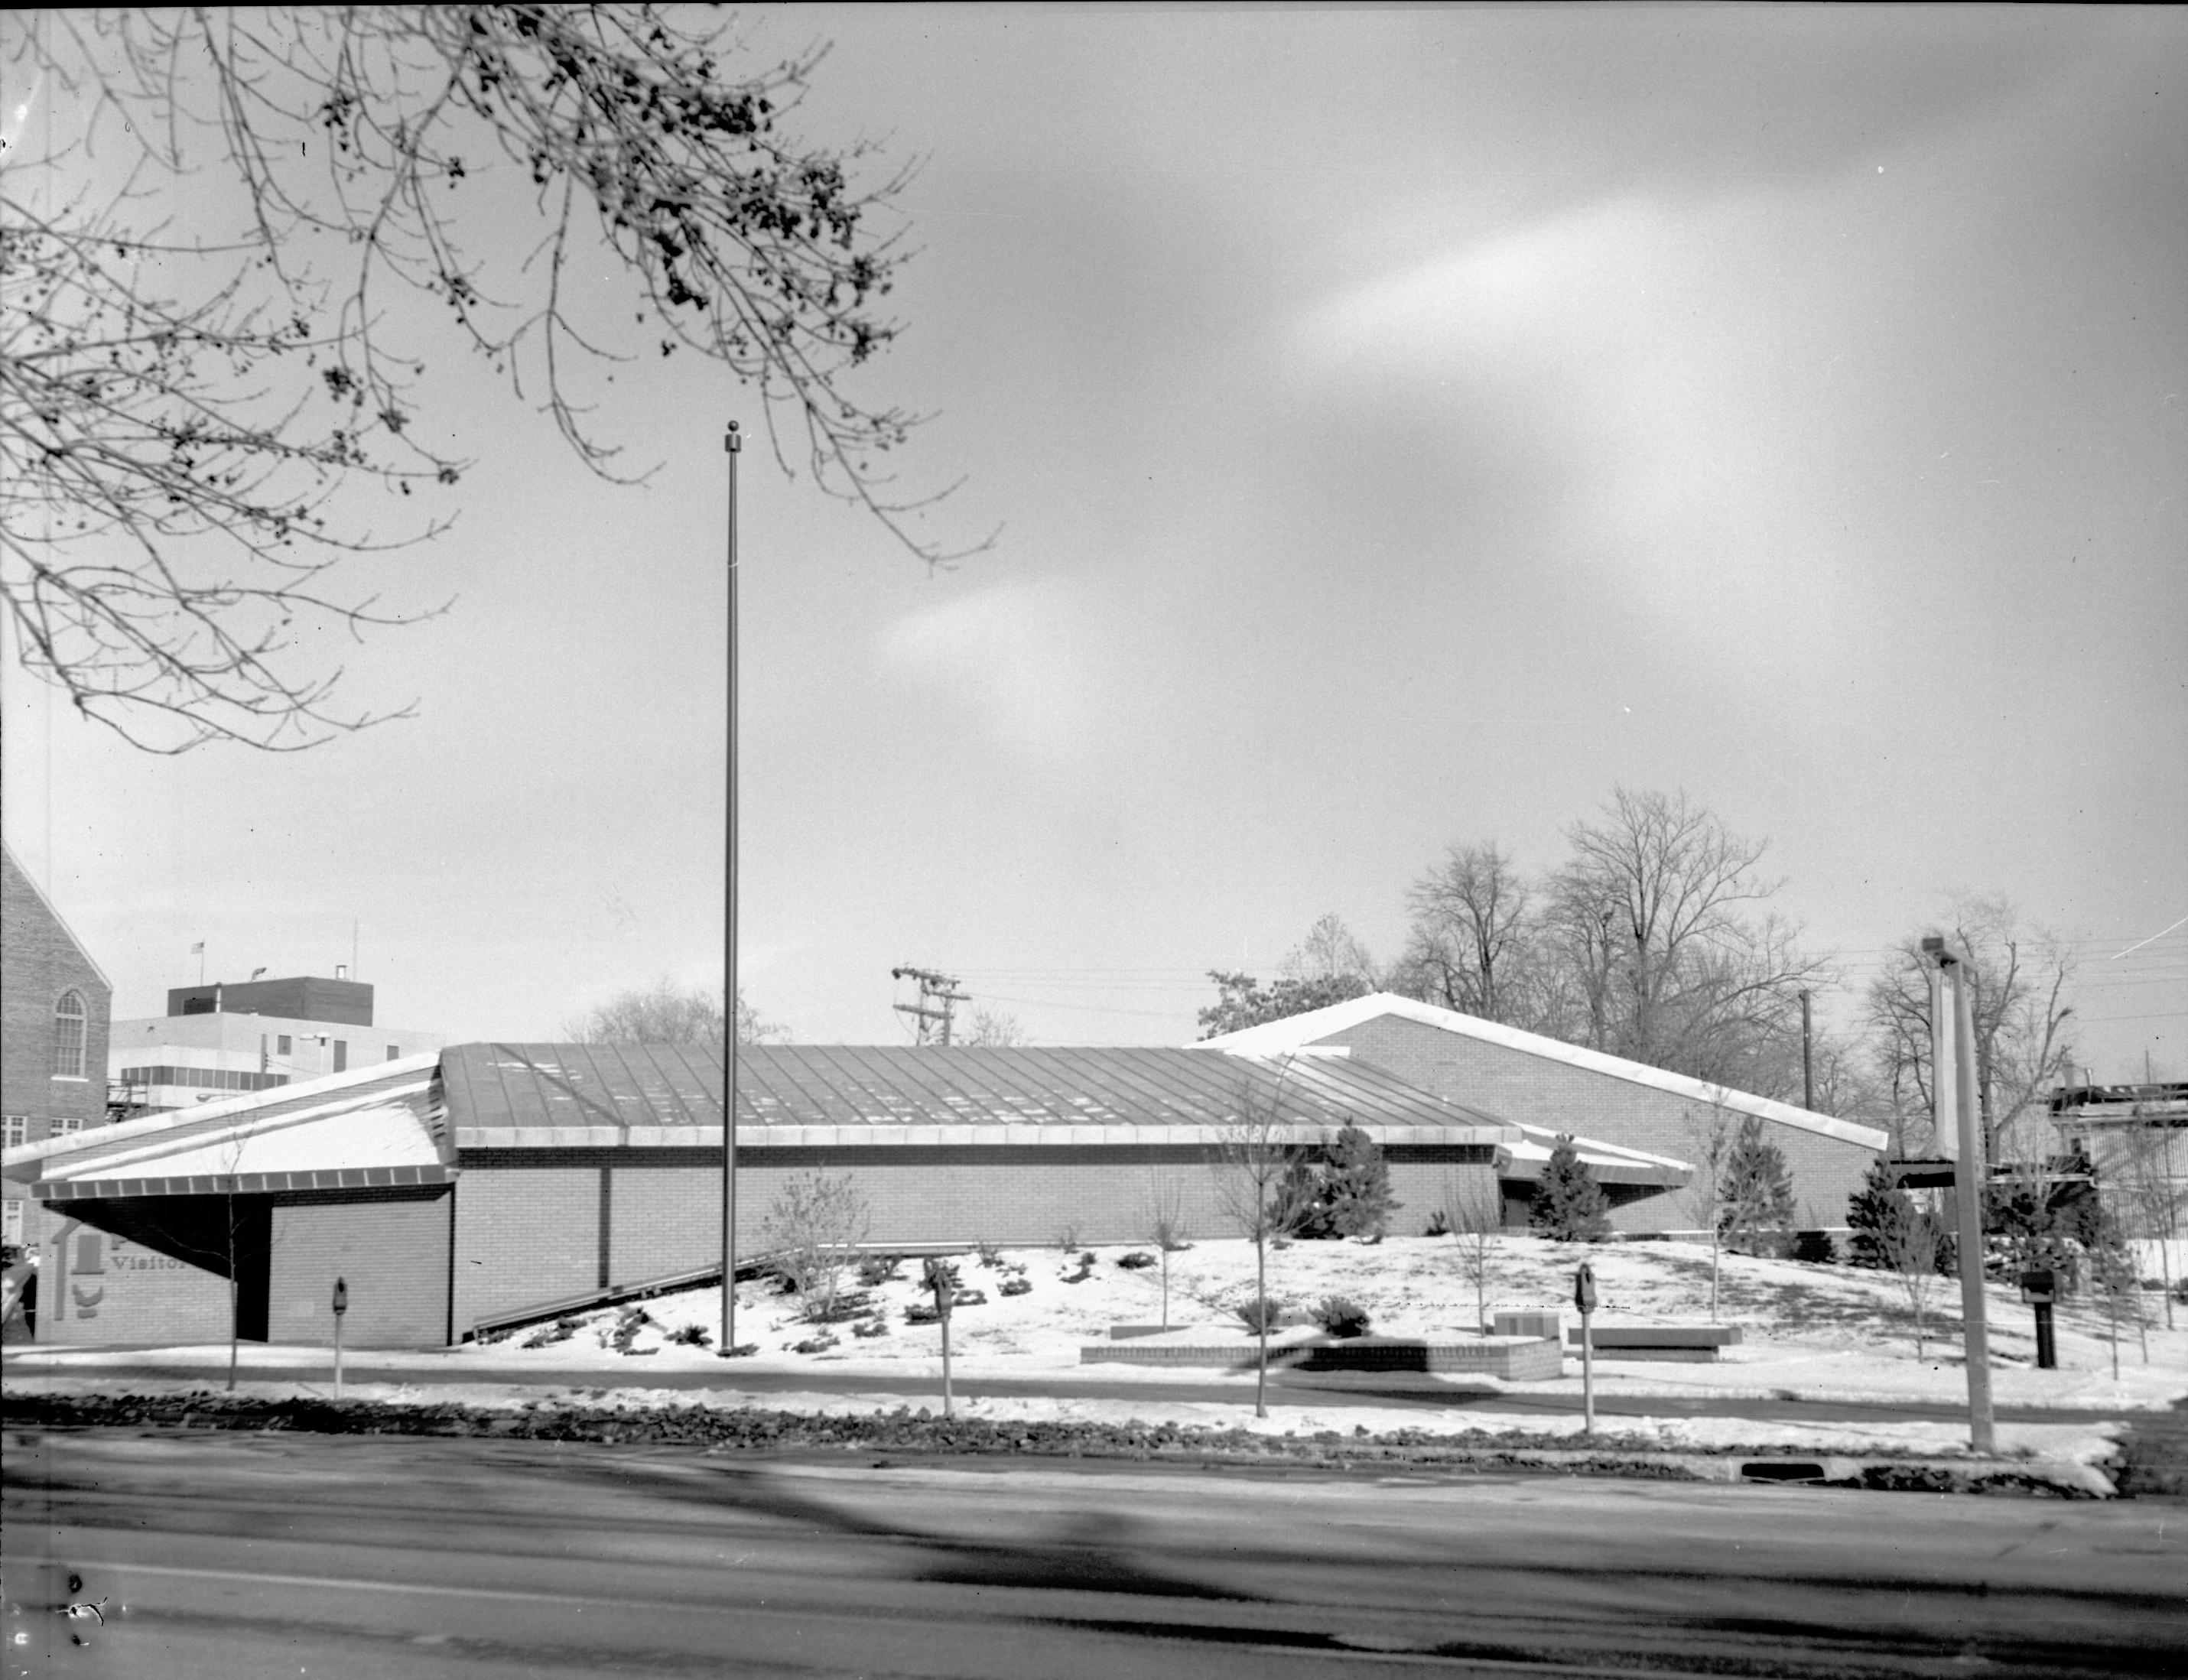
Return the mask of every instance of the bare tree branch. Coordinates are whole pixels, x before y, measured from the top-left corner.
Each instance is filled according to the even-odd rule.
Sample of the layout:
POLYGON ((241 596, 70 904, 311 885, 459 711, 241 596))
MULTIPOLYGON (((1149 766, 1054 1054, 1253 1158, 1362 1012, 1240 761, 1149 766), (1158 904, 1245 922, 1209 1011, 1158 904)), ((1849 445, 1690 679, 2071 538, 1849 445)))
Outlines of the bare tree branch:
POLYGON ((811 149, 782 132, 821 50, 742 76, 723 69, 739 43, 653 4, 17 13, 0 52, 39 108, 10 139, 0 175, 0 282, 8 299, 0 357, 0 583, 25 667, 140 747, 171 753, 223 738, 286 751, 398 715, 342 709, 306 644, 314 632, 403 625, 444 609, 390 607, 341 584, 341 569, 445 531, 450 515, 416 507, 458 482, 468 463, 423 421, 426 352, 400 301, 420 294, 444 307, 459 338, 550 420, 588 470, 616 482, 644 478, 594 418, 600 382, 640 357, 697 352, 758 392, 777 460, 871 513, 930 564, 958 557, 913 527, 936 497, 899 494, 886 462, 922 417, 853 400, 841 384, 901 330, 879 310, 906 255, 889 223, 910 172, 854 184, 874 149, 811 149), (540 230, 529 256, 482 246, 488 211, 515 208, 540 230))

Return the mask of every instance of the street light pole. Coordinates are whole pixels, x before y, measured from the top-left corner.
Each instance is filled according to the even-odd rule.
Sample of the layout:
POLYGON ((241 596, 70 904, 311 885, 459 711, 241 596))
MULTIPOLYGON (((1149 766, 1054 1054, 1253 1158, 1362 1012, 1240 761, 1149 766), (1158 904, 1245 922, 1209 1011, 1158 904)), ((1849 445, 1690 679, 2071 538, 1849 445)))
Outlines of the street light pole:
POLYGON ((719 1356, 730 1356, 736 1347, 736 1126, 738 1082, 737 1075, 738 713, 738 462, 742 441, 736 420, 729 421, 724 440, 727 462, 727 704, 725 948, 725 1087, 723 1109, 723 1173, 721 1227, 723 1310, 719 1356))
POLYGON ((1936 1130, 1942 1140, 1949 1125, 1956 1143, 1954 1175, 1971 1448, 1987 1456, 1995 1451, 1994 1423, 1988 1355, 1987 1305, 1984 1293, 1983 1198, 1988 1175, 1987 1150, 1978 1112, 1971 979, 1964 957, 1937 935, 1923 939, 1922 950, 1936 964, 1932 985, 1932 1085, 1936 1130))

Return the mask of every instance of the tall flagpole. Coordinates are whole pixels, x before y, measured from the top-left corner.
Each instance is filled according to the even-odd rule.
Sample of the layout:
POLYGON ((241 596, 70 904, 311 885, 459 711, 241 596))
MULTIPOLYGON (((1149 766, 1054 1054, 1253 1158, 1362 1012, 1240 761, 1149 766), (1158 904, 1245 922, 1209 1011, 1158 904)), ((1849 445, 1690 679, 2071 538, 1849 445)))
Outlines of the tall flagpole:
POLYGON ((727 706, 725 950, 725 1090, 723 1112, 722 1269, 723 1317, 719 1356, 729 1357, 736 1348, 736 1123, 738 1086, 737 1063, 738 719, 738 615, 737 468, 742 441, 736 420, 729 420, 724 441, 727 460, 727 706))

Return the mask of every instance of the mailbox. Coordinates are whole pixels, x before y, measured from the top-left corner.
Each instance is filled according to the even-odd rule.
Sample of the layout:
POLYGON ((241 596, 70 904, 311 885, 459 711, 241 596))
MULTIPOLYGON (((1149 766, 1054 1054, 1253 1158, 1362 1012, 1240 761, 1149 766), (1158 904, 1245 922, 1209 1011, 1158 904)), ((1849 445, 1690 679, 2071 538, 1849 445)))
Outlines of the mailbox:
POLYGON ((1596 1282, 1590 1265, 1583 1262, 1576 1271, 1574 1289, 1574 1300, 1577 1310, 1583 1314, 1591 1314, 1598 1305, 1598 1295, 1596 1282))
POLYGON ((347 1312, 348 1301, 346 1281, 338 1276, 334 1286, 332 1299, 332 1312, 338 1316, 347 1312))
POLYGON ((2049 1305, 2055 1300, 2055 1274, 2050 1270, 2023 1271, 2020 1275, 2021 1298, 2025 1304, 2049 1305))

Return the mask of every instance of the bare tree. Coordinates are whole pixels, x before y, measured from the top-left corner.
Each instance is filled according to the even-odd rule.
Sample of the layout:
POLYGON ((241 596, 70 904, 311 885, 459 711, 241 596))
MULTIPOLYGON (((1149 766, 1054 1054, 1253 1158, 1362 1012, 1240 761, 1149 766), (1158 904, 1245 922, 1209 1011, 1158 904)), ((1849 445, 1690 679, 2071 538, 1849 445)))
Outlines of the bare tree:
POLYGON ((1742 838, 1687 796, 1618 787, 1598 822, 1577 824, 1567 832, 1573 856, 1549 881, 1542 924, 1558 979, 1547 1007, 1561 1037, 1647 1063, 1772 1096, 1798 1078, 1797 994, 1828 978, 1827 966, 1797 950, 1794 928, 1774 914, 1758 910, 1779 888, 1757 872, 1768 843, 1742 838))
POLYGON ((1266 1087, 1249 1072, 1240 1074, 1236 1113, 1221 1126, 1216 1153, 1217 1192, 1221 1204, 1255 1248, 1255 1292, 1252 1316, 1258 1339, 1255 1416, 1266 1418, 1268 1332, 1272 1308, 1266 1288, 1266 1248, 1271 1240, 1290 1233, 1302 1210, 1298 1199, 1289 1192, 1289 1182, 1306 1153, 1293 1136, 1298 1127, 1283 1118, 1283 1089, 1289 1068, 1289 1058, 1266 1087))
MULTIPOLYGON (((2075 1051, 2066 999, 2074 971, 2069 950, 2054 933, 2023 924, 2010 902, 1999 896, 1961 894, 1949 900, 1942 924, 1965 959, 1971 982, 1977 1092, 1988 1160, 2000 1163, 2031 1147, 2041 1153, 2049 1138, 2015 1138, 2041 1110, 2049 1092, 2070 1068, 2075 1051)), ((1892 1107, 1903 1153, 1934 1147, 1930 1121, 1931 1051, 1927 972, 1918 933, 1904 941, 1892 967, 1869 986, 1864 1014, 1877 1046, 1878 1076, 1892 1107)))
POLYGON ((1356 984, 1358 995, 1376 989, 1380 971, 1368 948, 1334 912, 1326 912, 1313 922, 1301 943, 1287 954, 1279 970, 1285 978, 1308 984, 1334 982, 1356 984))
POLYGON ((1407 893, 1411 920, 1406 951, 1398 967, 1396 982, 1407 994, 1453 1010, 1494 1021, 1528 1025, 1537 1012, 1520 995, 1534 928, 1529 915, 1531 890, 1512 859, 1493 842, 1475 844, 1450 843, 1442 860, 1418 878, 1407 893))
POLYGON ((1174 1179, 1151 1174, 1148 1232, 1160 1254, 1161 1295, 1161 1325, 1167 1330, 1170 1255, 1190 1246, 1190 1229, 1183 1210, 1182 1187, 1174 1179))
POLYGON ((423 408, 433 337, 404 296, 423 297, 522 402, 543 411, 587 470, 618 482, 640 479, 593 416, 601 384, 638 358, 696 352, 757 392, 779 464, 870 511, 930 562, 950 557, 911 523, 929 498, 895 496, 884 463, 919 417, 854 401, 843 381, 899 330, 880 310, 905 257, 894 219, 905 172, 854 184, 871 149, 815 149, 783 132, 820 52, 736 75, 737 40, 654 4, 125 9, 14 14, 0 48, 23 96, 0 191, 9 306, 0 358, 0 582, 25 663, 89 715, 152 751, 177 752, 214 738, 291 750, 390 716, 342 709, 302 646, 316 629, 357 631, 416 617, 343 582, 364 557, 443 530, 465 461, 423 408), (506 249, 488 242, 514 216, 535 235, 506 249))
POLYGON ((1926 1356, 1927 1313, 1930 1297, 1937 1283, 1943 1228, 1942 1217, 1932 1209, 1911 1199, 1906 1204, 1905 1216, 1894 1220, 1879 1236, 1881 1249, 1908 1303, 1914 1325, 1918 1362, 1926 1356))
MULTIPOLYGON (((573 1042, 629 1044, 720 1045, 723 1040, 723 1009, 719 993, 679 986, 663 975, 650 986, 629 989, 564 1023, 564 1037, 573 1042)), ((780 1024, 764 1021, 741 991, 737 1002, 736 1041, 746 1046, 786 1042, 789 1034, 780 1024)))
POLYGON ((2108 1129, 2098 1167, 2104 1181, 2103 1197, 2115 1209, 2123 1234, 2151 1241, 2157 1251, 2167 1329, 2175 1328, 2173 1246, 2179 1239, 2188 1201, 2188 1150, 2180 1142, 2180 1132, 2157 1108, 2161 1099, 2153 1088, 2138 1091, 2132 1123, 2108 1129))
POLYGON ((1710 1108, 1698 1113, 1689 1112, 1685 1123, 1689 1147, 1695 1157, 1696 1175, 1688 1192, 1695 1213, 1708 1233, 1711 1248, 1710 1314, 1712 1324, 1718 1320, 1720 1275, 1724 1216, 1723 1197, 1724 1173, 1737 1140, 1738 1125, 1725 1102, 1730 1093, 1723 1086, 1711 1086, 1710 1108))
POLYGON ((869 1205, 849 1175, 832 1175, 817 1170, 790 1179, 778 1193, 763 1224, 763 1237, 772 1254, 773 1268, 799 1296, 803 1315, 812 1322, 826 1322, 833 1316, 842 1272, 854 1249, 865 1240, 871 1223, 869 1205))
POLYGON ((957 1041, 969 1047, 1018 1047, 1025 1045, 1027 1036, 1017 1018, 1007 1012, 980 1006, 973 1011, 970 1029, 957 1041))
POLYGON ((1460 1274, 1476 1295, 1478 1333, 1486 1335, 1492 1328, 1486 1301, 1503 1238, 1502 1206, 1496 1196, 1477 1187, 1447 1188, 1443 1213, 1456 1243, 1460 1274))

